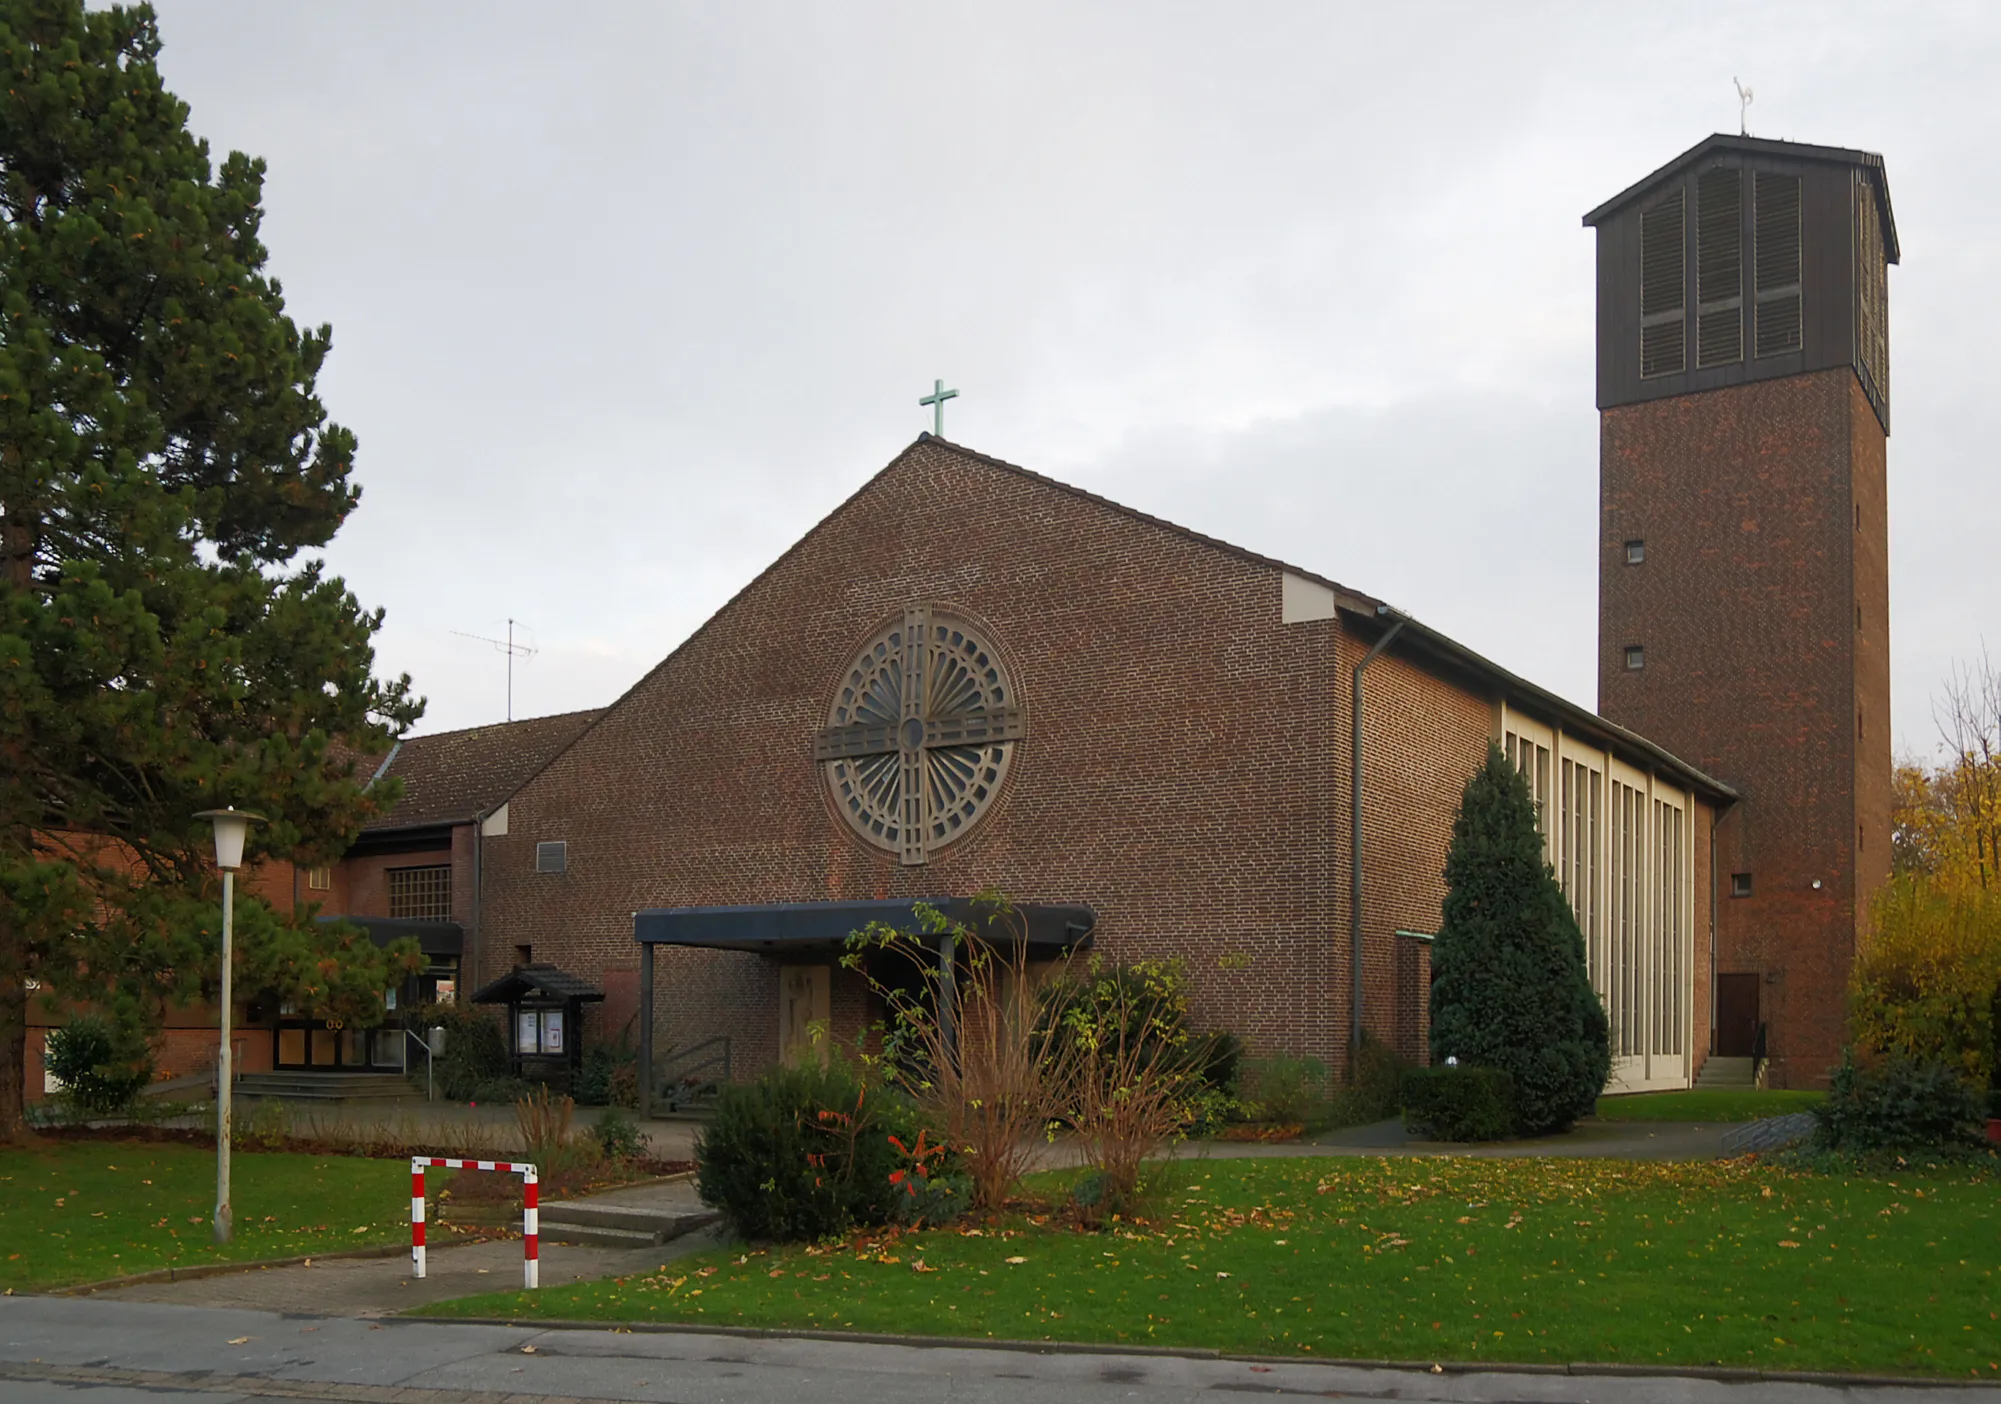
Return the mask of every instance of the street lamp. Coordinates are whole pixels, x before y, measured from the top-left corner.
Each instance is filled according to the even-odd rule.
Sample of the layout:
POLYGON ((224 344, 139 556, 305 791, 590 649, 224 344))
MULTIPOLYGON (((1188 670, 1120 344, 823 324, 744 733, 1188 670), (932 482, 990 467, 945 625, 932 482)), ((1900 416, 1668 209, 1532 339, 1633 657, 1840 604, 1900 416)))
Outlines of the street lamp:
POLYGON ((200 812, 193 817, 212 820, 217 864, 223 876, 223 906, 220 997, 220 1036, 217 1101, 217 1194, 213 1232, 218 1242, 228 1242, 232 1235, 230 1160, 232 1122, 233 884, 235 870, 241 866, 249 824, 263 821, 263 816, 230 808, 200 812))

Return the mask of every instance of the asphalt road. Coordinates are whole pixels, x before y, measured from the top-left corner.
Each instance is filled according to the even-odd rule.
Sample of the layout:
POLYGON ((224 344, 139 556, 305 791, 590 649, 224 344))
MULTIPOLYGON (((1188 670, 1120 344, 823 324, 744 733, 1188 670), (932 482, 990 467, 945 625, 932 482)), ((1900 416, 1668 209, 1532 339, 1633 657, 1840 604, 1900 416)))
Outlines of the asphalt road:
POLYGON ((2001 1401, 2001 1389, 1875 1386, 1598 1375, 1482 1372, 1440 1373, 1182 1356, 1028 1351, 677 1333, 635 1333, 419 1323, 92 1299, 13 1297, 0 1300, 0 1399, 10 1404, 207 1404, 284 1398, 363 1404, 537 1404, 557 1400, 624 1400, 687 1404, 1098 1404, 1132 1400, 1225 1403, 1245 1395, 1367 1398, 1480 1404, 1837 1404, 1939 1404, 1940 1400, 2001 1401))

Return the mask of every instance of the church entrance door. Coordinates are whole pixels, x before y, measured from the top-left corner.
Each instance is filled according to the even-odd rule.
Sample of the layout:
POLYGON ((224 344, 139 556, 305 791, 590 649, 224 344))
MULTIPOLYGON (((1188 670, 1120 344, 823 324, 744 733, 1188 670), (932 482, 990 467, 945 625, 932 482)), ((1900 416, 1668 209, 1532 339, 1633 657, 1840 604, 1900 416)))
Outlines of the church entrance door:
POLYGON ((1731 1057, 1750 1057, 1754 1055, 1759 1017, 1759 975, 1755 973, 1719 974, 1717 978, 1717 1012, 1716 1055, 1731 1057))
POLYGON ((831 967, 806 965, 780 967, 780 1059, 789 1063, 811 1056, 824 1062, 831 1031, 826 1027, 830 1018, 831 967), (822 1038, 817 1044, 812 1036, 815 1024, 822 1028, 822 1038))

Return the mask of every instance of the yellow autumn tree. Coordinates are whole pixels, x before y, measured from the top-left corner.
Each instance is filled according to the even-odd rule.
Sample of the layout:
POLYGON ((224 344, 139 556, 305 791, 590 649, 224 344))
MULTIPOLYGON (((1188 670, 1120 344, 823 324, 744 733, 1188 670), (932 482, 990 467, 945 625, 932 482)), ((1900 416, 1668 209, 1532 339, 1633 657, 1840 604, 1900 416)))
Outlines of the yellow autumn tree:
POLYGON ((1896 876, 1876 897, 1872 935, 1854 966, 1852 1011, 1855 1041, 1861 1049, 1951 1065, 1970 1081, 1988 1083, 1994 1076, 1997 1003, 2001 1001, 2001 890, 1944 882, 1923 873, 1896 876))
POLYGON ((1944 746, 1942 762, 1933 768, 1912 760, 1898 765, 1894 778, 1893 879, 1877 896, 1869 938, 1858 953, 1852 981, 1853 1030, 1858 1047, 1881 1054, 1897 1053, 1952 1065, 1971 1081, 1992 1082, 1997 1068, 1996 1030, 2001 1027, 2001 675, 1984 652, 1977 661, 1956 666, 1935 709, 1944 746))

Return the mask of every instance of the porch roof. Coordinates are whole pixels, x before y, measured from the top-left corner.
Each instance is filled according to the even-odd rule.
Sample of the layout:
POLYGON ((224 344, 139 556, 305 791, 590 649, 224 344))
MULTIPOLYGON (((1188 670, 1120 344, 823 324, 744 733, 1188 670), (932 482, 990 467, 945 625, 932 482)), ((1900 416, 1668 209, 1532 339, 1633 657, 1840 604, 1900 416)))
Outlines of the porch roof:
POLYGON ((361 927, 378 946, 386 946, 405 938, 417 939, 422 954, 434 956, 460 956, 463 952, 463 926, 456 921, 398 919, 344 915, 322 915, 316 919, 322 923, 342 922, 361 927))
POLYGON ((606 995, 583 978, 549 964, 535 964, 516 968, 485 986, 471 997, 474 1004, 512 1003, 535 999, 570 1001, 602 1001, 606 995))
POLYGON ((1060 951, 1089 945, 1096 914, 1085 904, 1017 904, 1001 914, 992 904, 965 898, 932 898, 904 900, 838 901, 650 909, 634 913, 634 938, 643 945, 672 945, 778 955, 843 947, 850 934, 878 921, 909 931, 919 929, 918 904, 933 906, 950 921, 997 940, 1011 940, 1024 933, 1029 947, 1060 951))

